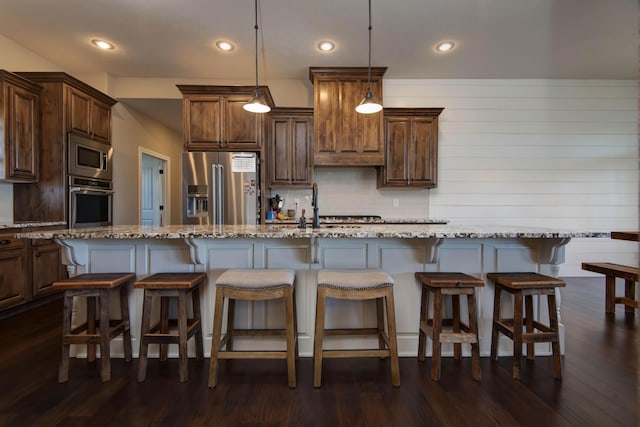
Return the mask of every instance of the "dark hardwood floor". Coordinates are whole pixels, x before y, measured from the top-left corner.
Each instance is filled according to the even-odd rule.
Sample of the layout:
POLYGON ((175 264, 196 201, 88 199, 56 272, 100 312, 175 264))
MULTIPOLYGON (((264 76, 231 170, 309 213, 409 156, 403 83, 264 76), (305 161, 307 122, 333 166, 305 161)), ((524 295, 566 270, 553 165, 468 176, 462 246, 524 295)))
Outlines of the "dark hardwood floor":
POLYGON ((563 359, 564 380, 553 380, 551 357, 539 357, 532 363, 525 359, 520 383, 511 379, 511 357, 502 357, 497 364, 482 357, 482 382, 472 381, 469 358, 457 362, 450 358, 443 358, 441 381, 436 383, 430 379, 429 359, 423 365, 414 358, 401 358, 401 387, 395 390, 390 384, 388 361, 373 359, 335 359, 325 361, 322 389, 312 388, 312 359, 301 358, 298 365, 298 387, 292 391, 287 388, 285 361, 221 361, 220 383, 213 392, 207 388, 208 361, 189 360, 190 380, 184 384, 178 383, 176 359, 163 364, 150 360, 146 383, 136 383, 136 361, 128 364, 121 359, 113 360, 112 381, 102 384, 99 378, 99 364, 72 359, 68 384, 57 384, 62 306, 59 300, 0 321, 0 426, 7 426, 245 426, 466 426, 638 426, 638 360, 640 311, 629 317, 619 306, 614 317, 604 315, 604 279, 567 279, 568 287, 563 290, 562 319, 567 329, 566 354, 563 359))

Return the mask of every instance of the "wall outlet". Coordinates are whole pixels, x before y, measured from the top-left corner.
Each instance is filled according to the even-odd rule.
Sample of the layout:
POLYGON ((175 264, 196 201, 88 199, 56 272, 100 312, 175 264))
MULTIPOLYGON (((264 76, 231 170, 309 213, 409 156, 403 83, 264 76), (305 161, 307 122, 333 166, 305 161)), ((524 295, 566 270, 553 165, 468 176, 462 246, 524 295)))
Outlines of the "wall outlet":
POLYGON ((399 207, 399 199, 395 198, 393 200, 393 207, 395 208, 399 207))

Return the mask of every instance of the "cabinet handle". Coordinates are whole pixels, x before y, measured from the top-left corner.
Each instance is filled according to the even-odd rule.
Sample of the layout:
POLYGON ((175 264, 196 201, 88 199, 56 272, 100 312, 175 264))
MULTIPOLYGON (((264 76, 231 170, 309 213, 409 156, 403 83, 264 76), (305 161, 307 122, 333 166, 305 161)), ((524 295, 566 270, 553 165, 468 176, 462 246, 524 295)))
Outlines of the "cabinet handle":
POLYGON ((5 245, 10 243, 10 240, 2 239, 4 240, 0 240, 0 245, 5 245))

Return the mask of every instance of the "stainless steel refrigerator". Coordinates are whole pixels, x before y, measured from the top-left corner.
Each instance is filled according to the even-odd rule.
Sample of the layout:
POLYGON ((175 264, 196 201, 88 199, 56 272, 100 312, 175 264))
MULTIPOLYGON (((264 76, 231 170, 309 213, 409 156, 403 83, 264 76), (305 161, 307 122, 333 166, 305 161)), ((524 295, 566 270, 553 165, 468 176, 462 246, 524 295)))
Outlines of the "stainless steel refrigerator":
POLYGON ((256 153, 246 152, 184 152, 182 161, 183 189, 183 224, 199 224, 203 225, 220 224, 255 224, 260 222, 259 171, 259 160, 256 153))

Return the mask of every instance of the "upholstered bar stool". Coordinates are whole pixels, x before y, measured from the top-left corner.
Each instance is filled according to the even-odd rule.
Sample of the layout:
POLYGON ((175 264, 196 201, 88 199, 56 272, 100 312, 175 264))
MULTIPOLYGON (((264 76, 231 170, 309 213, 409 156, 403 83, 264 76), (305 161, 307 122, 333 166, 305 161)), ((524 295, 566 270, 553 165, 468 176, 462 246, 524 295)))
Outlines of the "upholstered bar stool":
POLYGON ((320 270, 318 274, 315 333, 314 342, 314 387, 321 387, 322 362, 324 358, 369 357, 391 357, 391 376, 393 386, 400 386, 400 380, 393 289, 394 281, 389 275, 383 272, 374 270, 347 270, 343 271, 320 270), (352 300, 376 300, 377 320, 377 328, 325 329, 325 308, 327 298, 332 298, 352 300), (378 335, 379 349, 347 350, 323 350, 323 337, 333 335, 378 335), (385 306, 388 333, 385 333, 385 321, 384 316, 385 306))
POLYGON ((132 354, 128 302, 128 284, 136 278, 135 273, 86 273, 56 282, 51 286, 64 292, 63 324, 62 337, 62 357, 60 362, 58 379, 60 383, 68 381, 70 344, 87 344, 87 358, 90 363, 96 359, 96 344, 100 345, 100 355, 101 363, 100 374, 103 382, 111 380, 110 340, 122 333, 126 361, 131 361, 132 354), (73 297, 86 297, 87 318, 85 322, 72 328, 73 297), (121 311, 121 319, 110 320, 110 308, 109 301, 110 295, 114 290, 119 292, 121 311), (96 329, 96 313, 99 317, 98 324, 96 329))
POLYGON ((178 366, 180 383, 188 380, 188 350, 187 343, 190 338, 195 336, 196 356, 199 360, 203 358, 203 342, 201 322, 200 287, 207 279, 206 273, 157 273, 135 282, 135 287, 144 289, 144 294, 138 372, 138 382, 146 380, 146 370, 148 358, 148 344, 160 344, 160 361, 167 361, 167 344, 178 344, 179 356, 178 366), (160 297, 160 320, 151 326, 151 312, 154 297, 160 297), (171 298, 177 299, 177 319, 169 319, 169 303, 171 298), (188 316, 188 296, 191 298, 193 317, 188 316))
POLYGON ((514 341, 513 368, 513 378, 519 380, 521 375, 522 344, 527 343, 527 358, 532 361, 535 357, 535 343, 542 342, 551 342, 554 365, 554 378, 562 379, 559 331, 555 293, 555 288, 564 287, 565 283, 563 280, 535 273, 488 273, 486 277, 494 282, 494 306, 492 327, 491 358, 496 361, 498 357, 497 352, 499 333, 502 333, 514 341), (545 325, 533 319, 533 295, 547 295, 549 318, 549 325, 545 325), (513 318, 500 318, 500 307, 502 290, 514 295, 514 311, 513 318), (523 297, 524 303, 525 317, 523 317, 523 297))
POLYGON ((419 332, 418 360, 425 361, 426 337, 431 338, 433 342, 431 372, 432 380, 436 381, 440 380, 441 366, 441 343, 454 343, 454 358, 459 361, 461 357, 461 343, 467 343, 471 345, 472 362, 472 375, 475 380, 481 379, 477 318, 475 296, 475 288, 484 286, 484 282, 480 279, 461 273, 435 272, 416 272, 415 276, 422 286, 419 332), (467 299, 469 321, 467 325, 461 321, 460 310, 460 295, 466 295, 467 299), (443 319, 444 302, 443 297, 447 295, 451 295, 452 303, 452 319, 443 319), (433 318, 428 317, 429 295, 433 295, 433 318), (443 331, 443 326, 452 326, 452 331, 443 331))
POLYGON ((209 378, 209 387, 214 389, 217 384, 218 359, 287 359, 288 385, 291 389, 296 387, 295 361, 298 353, 297 342, 297 325, 294 292, 294 272, 286 269, 231 269, 222 273, 216 281, 216 291, 209 378), (234 325, 235 305, 235 300, 260 301, 274 299, 284 299, 285 329, 236 329, 234 325), (286 349, 279 351, 233 351, 233 338, 239 336, 276 336, 281 335, 286 337, 286 349), (222 323, 225 299, 228 299, 227 320, 227 332, 222 334, 222 323))

